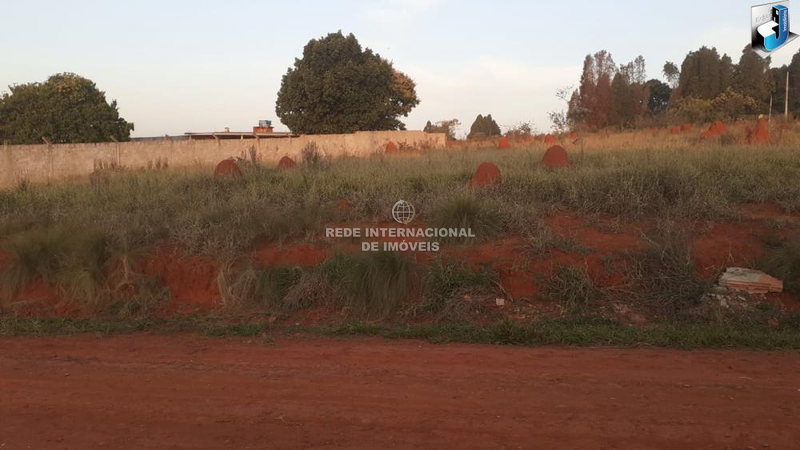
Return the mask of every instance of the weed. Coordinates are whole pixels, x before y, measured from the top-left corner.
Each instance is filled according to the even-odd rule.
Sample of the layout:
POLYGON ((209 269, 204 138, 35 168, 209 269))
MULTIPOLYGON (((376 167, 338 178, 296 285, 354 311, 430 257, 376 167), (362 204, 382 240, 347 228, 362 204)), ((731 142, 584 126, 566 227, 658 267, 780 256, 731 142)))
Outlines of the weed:
POLYGON ((478 296, 490 296, 495 293, 498 280, 496 272, 485 267, 474 270, 465 263, 460 263, 439 258, 431 264, 423 278, 424 288, 424 298, 421 306, 423 310, 437 314, 440 320, 458 320, 463 319, 466 311, 474 306, 468 299, 478 296))
POLYGON ((649 248, 632 255, 628 276, 634 286, 635 295, 632 301, 650 309, 655 313, 670 318, 679 317, 698 305, 702 297, 711 288, 711 282, 701 279, 695 267, 687 232, 663 226, 660 235, 645 238, 650 244, 649 248))
POLYGON ((375 252, 358 255, 349 255, 337 254, 330 260, 326 262, 324 268, 332 284, 337 287, 338 293, 348 311, 356 317, 381 318, 388 316, 402 299, 406 298, 415 284, 417 276, 417 269, 409 258, 402 254, 391 252, 375 252))
POLYGON ((784 281, 784 289, 788 292, 800 294, 800 233, 795 236, 775 242, 768 243, 767 255, 757 264, 759 268, 769 274, 784 281))
POLYGON ((551 300, 559 302, 567 314, 576 314, 586 310, 594 301, 598 300, 600 293, 585 268, 581 267, 563 266, 558 266, 548 281, 547 295, 551 300))
POLYGON ((442 237, 441 242, 450 244, 454 243, 471 244, 480 239, 486 239, 495 235, 500 231, 499 214, 494 210, 486 206, 484 202, 474 196, 468 195, 460 195, 447 199, 433 214, 431 226, 435 228, 458 229, 470 229, 475 237, 442 237))

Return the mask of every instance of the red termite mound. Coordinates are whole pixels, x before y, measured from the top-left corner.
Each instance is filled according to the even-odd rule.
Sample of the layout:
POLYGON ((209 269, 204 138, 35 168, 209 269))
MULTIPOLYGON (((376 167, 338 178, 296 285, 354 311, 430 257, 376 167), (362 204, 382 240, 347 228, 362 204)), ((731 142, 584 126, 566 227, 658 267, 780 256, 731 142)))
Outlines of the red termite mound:
POLYGON ((756 128, 750 131, 747 136, 746 141, 749 144, 762 144, 769 143, 770 139, 769 129, 768 124, 766 119, 760 118, 758 121, 756 128))
POLYGON ((485 162, 480 164, 470 182, 470 186, 487 186, 501 183, 501 174, 499 168, 494 164, 490 162, 485 162))
POLYGON ((680 134, 680 128, 678 127, 672 127, 670 130, 670 134, 675 135, 676 135, 680 134))
POLYGON ((395 154, 399 152, 397 145, 394 142, 390 141, 386 144, 385 149, 385 154, 395 154))
POLYGON ((702 138, 710 138, 717 137, 723 134, 727 131, 727 128, 721 121, 717 120, 710 126, 708 130, 704 131, 700 136, 702 138))
POLYGON ((280 160, 278 164, 278 168, 281 169, 290 169, 296 167, 296 162, 288 156, 283 156, 280 160))
POLYGON ((498 148, 503 149, 507 149, 511 148, 511 146, 509 141, 506 136, 502 137, 501 137, 499 141, 498 148))
POLYGON ((556 141, 556 140, 552 135, 548 134, 544 137, 544 143, 550 145, 550 144, 554 144, 556 141))
POLYGON ((227 159, 220 162, 216 167, 214 171, 214 177, 217 178, 225 176, 230 176, 236 178, 242 177, 242 173, 239 167, 233 159, 227 159))
POLYGON ((553 168, 568 167, 571 165, 566 151, 561 145, 556 145, 549 148, 545 153, 542 160, 542 164, 549 168, 553 168))
POLYGON ((680 129, 681 133, 690 132, 692 129, 692 125, 688 123, 685 123, 681 125, 680 129))

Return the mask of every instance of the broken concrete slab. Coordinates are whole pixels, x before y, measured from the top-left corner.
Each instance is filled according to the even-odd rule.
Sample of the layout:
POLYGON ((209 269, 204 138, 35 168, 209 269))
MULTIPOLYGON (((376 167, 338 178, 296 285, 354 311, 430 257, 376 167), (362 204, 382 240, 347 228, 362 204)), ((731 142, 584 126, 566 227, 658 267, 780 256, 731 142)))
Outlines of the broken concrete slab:
POLYGON ((780 280, 760 271, 751 269, 734 267, 729 267, 726 271, 720 278, 718 285, 747 292, 753 294, 780 293, 783 289, 783 282, 780 280))

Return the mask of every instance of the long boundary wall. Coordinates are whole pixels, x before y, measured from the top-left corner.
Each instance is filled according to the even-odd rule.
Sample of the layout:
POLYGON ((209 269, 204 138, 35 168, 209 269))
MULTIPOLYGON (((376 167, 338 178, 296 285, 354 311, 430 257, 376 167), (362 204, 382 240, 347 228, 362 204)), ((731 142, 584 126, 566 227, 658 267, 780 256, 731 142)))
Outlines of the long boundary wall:
POLYGON ((313 141, 324 155, 332 157, 345 156, 367 156, 383 150, 388 142, 393 142, 399 147, 405 146, 418 149, 445 148, 445 134, 416 131, 377 131, 334 135, 303 135, 296 137, 251 139, 241 140, 175 140, 88 144, 20 145, 0 145, 0 187, 10 187, 24 180, 35 182, 51 181, 88 175, 98 167, 115 166, 134 169, 166 164, 170 167, 213 166, 222 160, 234 157, 249 158, 253 150, 262 164, 276 164, 281 157, 288 156, 296 160, 300 159, 304 146, 313 141))

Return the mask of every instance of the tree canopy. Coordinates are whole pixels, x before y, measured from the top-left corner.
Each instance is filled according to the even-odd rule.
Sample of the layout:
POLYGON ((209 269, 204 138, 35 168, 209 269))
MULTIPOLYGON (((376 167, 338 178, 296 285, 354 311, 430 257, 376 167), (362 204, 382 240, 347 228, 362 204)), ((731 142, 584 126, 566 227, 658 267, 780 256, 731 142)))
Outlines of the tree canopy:
POLYGON ((10 92, 0 97, 0 142, 6 142, 10 144, 41 144, 43 137, 54 143, 84 143, 107 142, 115 139, 121 141, 129 140, 134 125, 120 118, 116 101, 108 103, 104 92, 99 90, 91 80, 70 73, 52 75, 45 83, 33 83, 10 86, 10 92))
POLYGON ((483 116, 479 114, 471 126, 470 131, 468 135, 468 139, 490 137, 495 136, 499 136, 502 134, 499 126, 494 120, 491 115, 483 116))
POLYGON ((276 104, 276 112, 283 123, 293 132, 304 134, 345 133, 364 131, 406 129, 398 117, 405 117, 419 102, 413 80, 393 67, 392 63, 385 60, 368 48, 363 49, 353 34, 345 36, 339 31, 318 39, 312 39, 304 48, 302 58, 296 59, 294 64, 283 77, 276 104))

